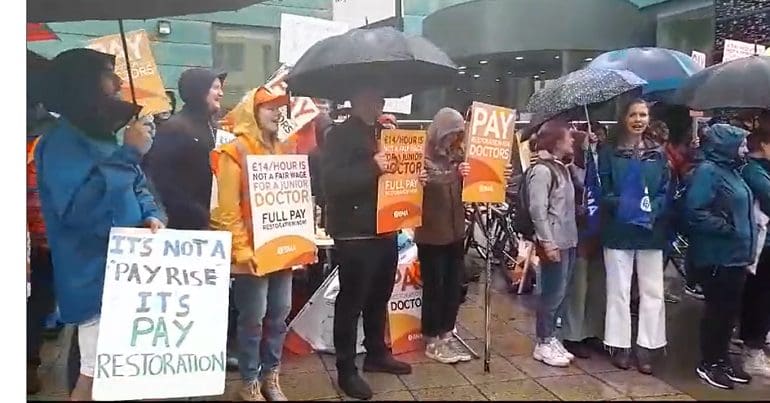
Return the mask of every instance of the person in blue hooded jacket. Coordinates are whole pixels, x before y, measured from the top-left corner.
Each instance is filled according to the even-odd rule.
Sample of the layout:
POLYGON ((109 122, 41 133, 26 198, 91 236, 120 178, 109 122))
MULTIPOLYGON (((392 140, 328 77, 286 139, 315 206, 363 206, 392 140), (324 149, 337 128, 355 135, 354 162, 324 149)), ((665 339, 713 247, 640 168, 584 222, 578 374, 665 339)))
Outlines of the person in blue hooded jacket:
POLYGON ((741 176, 740 169, 748 152, 746 139, 748 132, 740 128, 725 124, 715 124, 705 130, 701 145, 704 161, 695 168, 685 198, 685 213, 689 228, 689 251, 694 267, 701 272, 706 303, 701 323, 700 344, 702 361, 695 370, 698 376, 712 386, 724 389, 732 389, 735 383, 749 383, 752 377, 740 366, 732 364, 727 355, 733 327, 739 315, 747 269, 754 261, 756 234, 753 193, 741 176))
POLYGON ((71 396, 73 400, 91 400, 91 388, 93 379, 109 234, 112 227, 148 227, 154 231, 164 227, 164 218, 147 187, 146 179, 138 165, 151 144, 150 127, 131 118, 137 113, 137 107, 118 98, 121 82, 114 72, 114 56, 87 49, 74 49, 62 53, 54 59, 50 70, 49 93, 45 106, 62 116, 42 138, 35 149, 35 155, 42 212, 46 223, 54 270, 54 286, 62 321, 77 326, 80 361, 80 375, 71 396), (115 134, 125 127, 122 146, 115 134))

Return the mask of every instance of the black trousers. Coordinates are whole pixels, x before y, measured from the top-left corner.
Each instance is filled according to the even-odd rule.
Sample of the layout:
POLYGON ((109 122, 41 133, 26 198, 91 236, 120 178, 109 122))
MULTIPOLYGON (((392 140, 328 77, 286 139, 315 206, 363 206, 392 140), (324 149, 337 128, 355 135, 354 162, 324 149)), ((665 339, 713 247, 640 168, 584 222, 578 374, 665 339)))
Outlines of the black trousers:
POLYGON ((31 293, 27 301, 27 362, 29 367, 36 367, 40 365, 40 351, 45 318, 52 313, 55 307, 55 300, 53 286, 53 268, 49 250, 33 248, 30 257, 31 275, 30 279, 31 293))
POLYGON ((335 302, 334 333, 333 337, 336 352, 337 368, 340 374, 349 374, 357 370, 354 361, 356 354, 357 330, 359 317, 363 314, 364 344, 369 357, 380 357, 388 353, 385 338, 387 314, 386 310, 393 288, 398 260, 398 253, 396 237, 347 241, 335 241, 335 258, 339 263, 339 275, 340 289, 335 302))
POLYGON ((67 383, 70 394, 74 389, 80 374, 80 355, 78 337, 78 329, 76 325, 70 343, 67 360, 67 368, 66 372, 67 378, 67 383))
POLYGON ((437 337, 454 329, 461 300, 462 283, 464 272, 464 257, 463 240, 452 244, 439 246, 435 245, 418 244, 418 255, 420 263, 420 271, 423 284, 422 317, 422 334, 427 337, 437 337))
POLYGON ((728 351, 733 327, 741 312, 741 305, 743 297, 743 290, 747 272, 745 268, 710 267, 702 269, 701 276, 705 298, 705 307, 700 328, 700 342, 702 358, 707 364, 713 364, 720 360, 728 360, 728 351))
POLYGON ((743 297, 743 304, 740 329, 741 337, 747 347, 751 349, 762 349, 765 344, 767 334, 770 329, 770 247, 766 247, 762 252, 757 267, 756 275, 748 274, 747 277, 743 297))

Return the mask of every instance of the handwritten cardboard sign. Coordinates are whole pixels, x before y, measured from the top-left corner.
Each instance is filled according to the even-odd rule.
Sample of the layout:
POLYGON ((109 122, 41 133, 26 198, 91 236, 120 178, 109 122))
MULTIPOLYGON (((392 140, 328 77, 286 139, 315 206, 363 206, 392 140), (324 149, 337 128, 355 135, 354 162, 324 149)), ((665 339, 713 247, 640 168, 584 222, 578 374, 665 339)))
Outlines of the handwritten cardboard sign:
MULTIPOLYGON (((162 78, 153 55, 147 33, 143 29, 126 33, 127 45, 137 103, 143 107, 141 115, 152 115, 171 110, 170 102, 166 94, 162 78)), ((115 55, 115 73, 122 79, 121 96, 126 101, 131 101, 131 96, 123 46, 119 35, 110 35, 95 39, 89 42, 88 47, 101 52, 115 55)))
POLYGON ((765 46, 735 40, 727 39, 724 43, 723 58, 722 62, 726 62, 751 56, 756 54, 759 55, 763 54, 765 50, 765 46))
MULTIPOLYGON (((320 110, 311 97, 292 97, 290 100, 291 114, 290 118, 286 106, 279 107, 278 137, 280 141, 285 141, 305 127, 320 114, 320 110)), ((284 65, 279 68, 265 84, 265 88, 270 92, 276 95, 285 95, 288 87, 285 81, 291 67, 284 65)), ((313 137, 316 133, 312 133, 313 137)))
POLYGON ((258 263, 257 274, 262 275, 296 266, 314 263, 317 259, 315 240, 314 205, 312 199, 308 160, 307 155, 249 155, 247 158, 250 193, 255 256, 258 263))
POLYGON ((311 17, 288 14, 281 14, 280 44, 279 51, 279 61, 292 66, 297 62, 308 49, 318 42, 329 37, 343 34, 349 30, 349 26, 346 22, 329 20, 311 17))
POLYGON ((378 183, 377 220, 377 233, 393 232, 403 228, 414 228, 422 225, 422 210, 423 188, 419 181, 419 175, 423 167, 426 136, 425 131, 413 130, 394 130, 382 130, 380 142, 390 167, 395 172, 380 175, 378 183))
POLYGON ((514 131, 516 111, 497 106, 474 102, 472 106, 469 134, 466 146, 466 160, 470 165, 470 174, 465 178, 462 198, 463 202, 478 203, 501 203, 505 201, 506 182, 504 176, 505 166, 511 162, 511 154, 516 136, 514 131))
POLYGON ((225 387, 228 291, 230 268, 231 236, 230 232, 162 230, 155 234, 146 229, 128 228, 113 228, 110 234, 99 330, 93 396, 97 400, 161 399, 185 397, 222 395, 225 387))

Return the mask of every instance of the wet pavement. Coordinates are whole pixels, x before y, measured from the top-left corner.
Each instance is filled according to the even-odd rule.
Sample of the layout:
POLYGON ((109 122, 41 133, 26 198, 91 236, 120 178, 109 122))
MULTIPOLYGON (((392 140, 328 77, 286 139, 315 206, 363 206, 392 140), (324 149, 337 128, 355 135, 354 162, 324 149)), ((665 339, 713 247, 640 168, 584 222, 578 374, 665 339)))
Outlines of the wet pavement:
MULTIPOLYGON (((612 366, 604 354, 596 354, 589 360, 578 359, 569 368, 552 368, 531 359, 534 342, 534 316, 532 308, 535 296, 514 296, 497 291, 492 294, 491 373, 484 373, 482 360, 454 365, 437 364, 418 352, 405 354, 398 357, 413 365, 413 374, 405 376, 378 374, 364 374, 375 394, 373 400, 600 400, 770 400, 770 380, 759 380, 732 391, 722 391, 704 385, 693 372, 697 357, 699 302, 685 296, 680 304, 667 304, 669 323, 669 344, 665 356, 660 356, 655 365, 655 376, 643 375, 634 370, 622 371, 612 366)), ((346 400, 336 386, 336 375, 333 355, 317 355, 297 356, 288 353, 284 355, 281 380, 284 391, 290 400, 346 400)), ((42 351, 43 366, 39 369, 44 388, 38 395, 29 396, 29 400, 62 400, 67 398, 64 370, 66 363, 67 343, 70 331, 66 328, 58 340, 47 342, 42 351)), ((481 286, 473 284, 459 315, 458 332, 479 354, 483 354, 484 314, 481 286)), ((196 401, 237 399, 238 372, 228 372, 226 392, 224 396, 186 399, 196 401)))

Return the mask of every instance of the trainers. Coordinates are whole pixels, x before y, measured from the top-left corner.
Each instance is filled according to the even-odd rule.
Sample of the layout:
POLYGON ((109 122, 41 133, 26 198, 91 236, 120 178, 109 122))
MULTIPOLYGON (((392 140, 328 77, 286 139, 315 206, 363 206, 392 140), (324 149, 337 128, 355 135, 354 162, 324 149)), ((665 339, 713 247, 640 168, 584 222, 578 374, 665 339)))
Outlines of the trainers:
POLYGON ((373 394, 371 389, 365 380, 356 372, 349 374, 338 374, 338 386, 346 395, 352 398, 362 400, 368 400, 372 398, 373 394))
POLYGON ((255 380, 250 382, 244 382, 239 392, 239 395, 242 401, 266 401, 260 391, 260 386, 259 382, 255 380))
POLYGON ((428 358, 444 364, 454 364, 460 361, 460 357, 450 346, 447 341, 438 339, 431 342, 426 345, 425 354, 428 358))
POLYGON ((708 365, 703 363, 696 368, 696 372, 699 377, 710 385, 717 388, 724 389, 734 389, 734 384, 727 375, 720 364, 714 364, 708 365))
POLYGON ((278 370, 274 370, 266 373, 262 381, 261 390, 263 396, 269 401, 288 401, 280 386, 279 381, 279 375, 278 370))
POLYGON ((685 285, 684 290, 685 294, 689 295, 690 296, 699 300, 705 300, 705 296, 702 289, 700 285, 696 285, 692 287, 685 285))
POLYGON ((743 366, 738 366, 734 365, 730 362, 725 360, 720 360, 720 365, 722 366, 723 370, 726 375, 732 382, 742 384, 748 384, 752 380, 752 376, 744 371, 743 366))
POLYGON ((670 292, 666 292, 664 295, 664 299, 666 303, 675 304, 681 302, 681 297, 670 292))
POLYGON ((570 365, 570 360, 560 352, 554 343, 549 342, 541 343, 536 344, 533 354, 533 358, 550 366, 559 367, 566 367, 570 365))
POLYGON ((556 338, 551 338, 550 342, 553 343, 556 349, 571 362, 575 359, 575 355, 574 355, 567 350, 561 342, 556 338))
POLYGON ((748 349, 744 355, 744 368, 745 372, 752 375, 770 378, 770 361, 762 349, 748 349))
POLYGON ((412 373, 411 365, 397 360, 389 353, 384 356, 375 358, 367 355, 365 359, 363 368, 364 372, 369 372, 386 373, 396 375, 407 375, 412 373))
POLYGON ((455 353, 456 353, 459 358, 459 362, 470 362, 473 358, 472 356, 462 344, 457 340, 455 336, 450 333, 450 336, 446 340, 450 349, 455 353))

